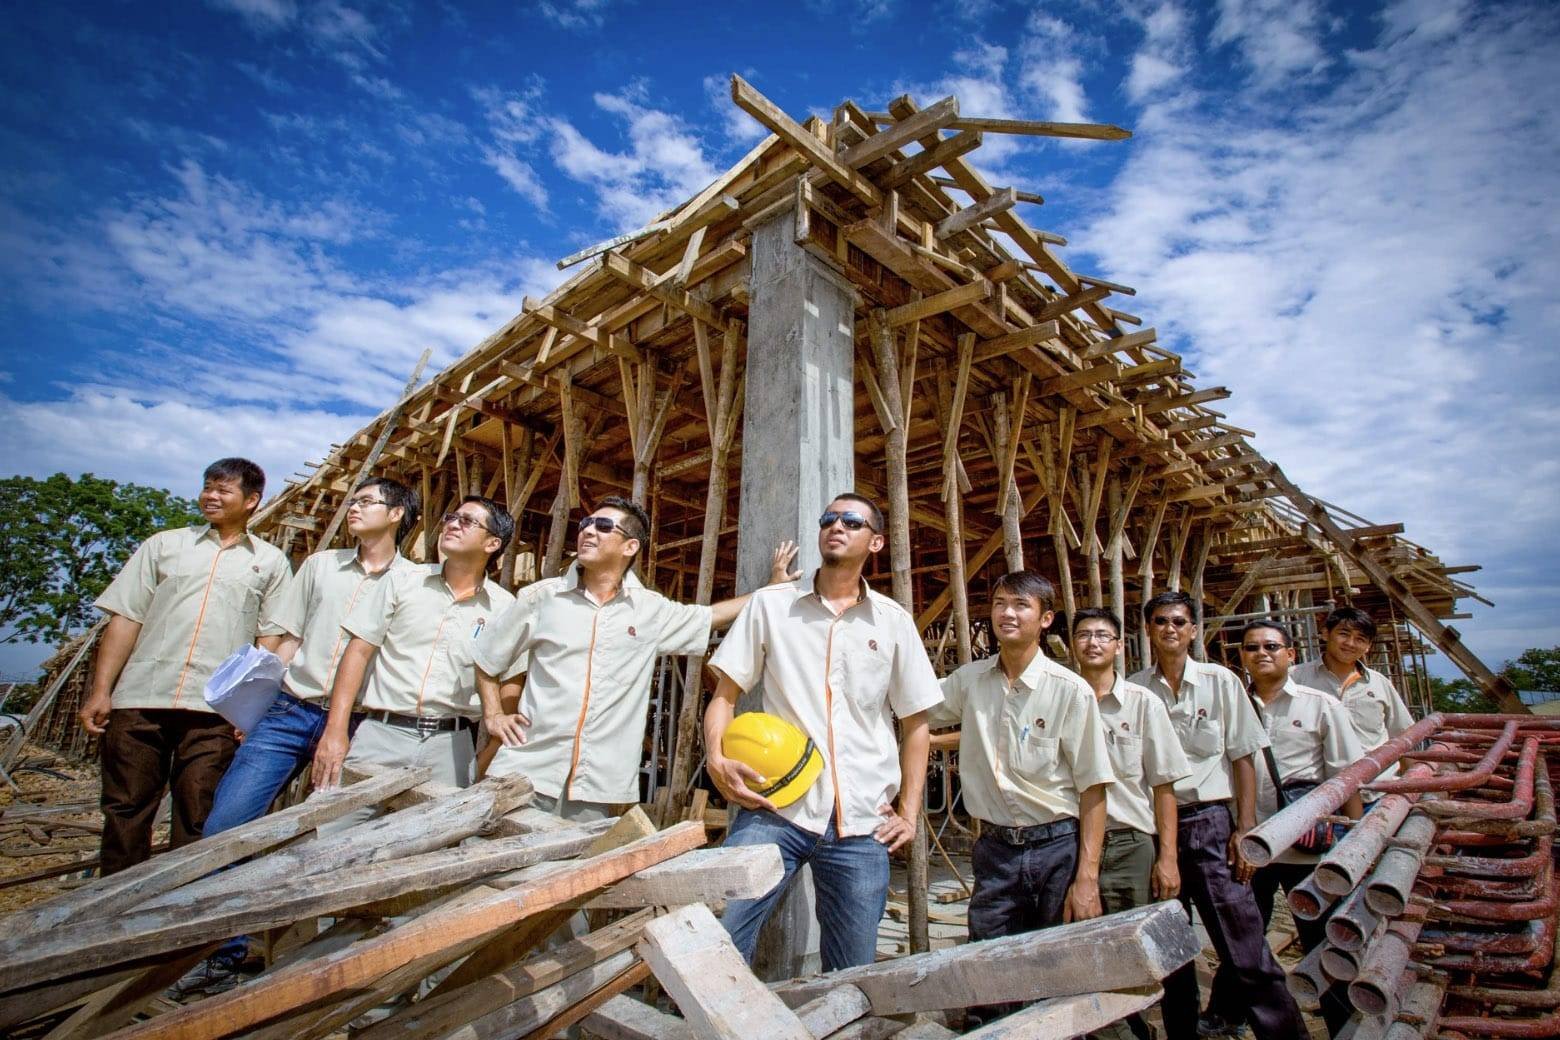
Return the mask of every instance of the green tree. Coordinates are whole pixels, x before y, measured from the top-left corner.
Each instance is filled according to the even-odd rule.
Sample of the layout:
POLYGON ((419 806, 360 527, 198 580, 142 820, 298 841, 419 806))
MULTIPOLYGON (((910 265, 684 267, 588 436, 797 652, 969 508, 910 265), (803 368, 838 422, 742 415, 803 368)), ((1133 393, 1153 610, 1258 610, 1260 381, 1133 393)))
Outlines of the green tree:
POLYGON ((74 480, 62 473, 43 480, 20 476, 0 479, 0 642, 58 642, 84 629, 95 617, 92 604, 141 541, 156 531, 200 521, 196 504, 161 489, 120 483, 86 474, 74 480))
POLYGON ((1518 690, 1544 691, 1560 691, 1560 647, 1527 649, 1515 660, 1506 662, 1501 672, 1518 690))

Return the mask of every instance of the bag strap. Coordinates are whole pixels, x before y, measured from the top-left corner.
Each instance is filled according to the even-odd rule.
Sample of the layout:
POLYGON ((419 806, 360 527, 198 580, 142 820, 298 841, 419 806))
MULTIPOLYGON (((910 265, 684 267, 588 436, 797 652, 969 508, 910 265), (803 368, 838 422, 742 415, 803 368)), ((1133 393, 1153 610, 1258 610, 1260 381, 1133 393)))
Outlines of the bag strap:
MULTIPOLYGON (((1289 800, 1284 792, 1281 777, 1271 745, 1271 739, 1269 745, 1262 749, 1267 768, 1274 788, 1277 808, 1281 810, 1289 805, 1289 800)), ((1248 685, 1246 693, 1260 721, 1264 723, 1266 729, 1265 716, 1261 702, 1254 694, 1254 687, 1248 685)))

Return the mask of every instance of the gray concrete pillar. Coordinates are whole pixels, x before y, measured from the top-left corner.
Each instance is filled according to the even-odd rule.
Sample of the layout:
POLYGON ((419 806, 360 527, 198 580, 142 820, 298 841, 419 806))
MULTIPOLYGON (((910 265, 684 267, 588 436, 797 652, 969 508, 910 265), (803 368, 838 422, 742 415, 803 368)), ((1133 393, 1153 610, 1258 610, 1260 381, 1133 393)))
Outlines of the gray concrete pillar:
MULTIPOLYGON (((847 281, 793 242, 793 217, 787 211, 754 229, 749 252, 751 268, 738 527, 737 589, 750 590, 767 582, 773 549, 782 540, 794 540, 801 546, 796 566, 807 574, 819 567, 816 518, 834 495, 854 487, 854 291, 847 281)), ((803 870, 775 910, 761 936, 755 967, 761 978, 773 981, 819 970, 819 935, 814 914, 810 872, 803 870)), ((759 689, 741 699, 739 711, 759 708, 759 689)))

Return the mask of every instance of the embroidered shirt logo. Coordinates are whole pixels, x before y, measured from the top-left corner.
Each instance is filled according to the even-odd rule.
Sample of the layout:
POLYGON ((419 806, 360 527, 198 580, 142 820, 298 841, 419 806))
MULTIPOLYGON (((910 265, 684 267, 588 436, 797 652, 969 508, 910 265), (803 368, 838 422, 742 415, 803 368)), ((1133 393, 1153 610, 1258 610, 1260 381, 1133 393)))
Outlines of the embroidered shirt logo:
POLYGON ((1207 708, 1199 708, 1197 711, 1197 717, 1201 719, 1207 717, 1207 708))
POLYGON ((1292 720, 1292 725, 1296 728, 1302 728, 1302 723, 1300 719, 1292 720))
POLYGON ((627 634, 631 637, 637 638, 637 633, 635 627, 631 625, 627 629, 627 634))
POLYGON ((1121 729, 1124 731, 1130 731, 1130 725, 1126 722, 1124 720, 1121 724, 1121 729))
POLYGON ((874 639, 869 639, 868 644, 869 648, 874 652, 879 649, 877 641, 874 639))
POLYGON ((1046 727, 1046 721, 1042 718, 1037 718, 1034 723, 1035 728, 1039 730, 1044 730, 1046 727))

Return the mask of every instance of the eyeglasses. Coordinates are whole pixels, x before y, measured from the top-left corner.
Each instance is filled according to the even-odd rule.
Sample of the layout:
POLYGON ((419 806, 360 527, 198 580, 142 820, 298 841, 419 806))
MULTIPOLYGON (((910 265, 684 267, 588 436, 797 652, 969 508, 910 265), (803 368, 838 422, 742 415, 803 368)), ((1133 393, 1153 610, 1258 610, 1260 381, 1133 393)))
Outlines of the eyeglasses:
POLYGON ((820 530, 827 529, 837 521, 850 531, 858 531, 864 526, 876 532, 876 528, 861 514, 853 511, 838 512, 832 511, 826 511, 820 516, 818 521, 820 530))
POLYGON ((1075 633, 1074 638, 1078 643, 1111 643, 1119 638, 1114 632, 1102 630, 1089 630, 1075 633))
POLYGON ((608 534, 616 530, 620 531, 625 537, 630 537, 625 526, 611 517, 591 515, 581 518, 578 522, 578 531, 583 532, 594 526, 600 534, 608 534))
POLYGON ((1157 616, 1152 618, 1150 623, 1156 627, 1173 627, 1177 629, 1185 628, 1193 624, 1191 620, 1185 617, 1179 616, 1157 616))
POLYGON ((450 512, 443 515, 441 520, 442 526, 448 526, 453 523, 458 525, 463 534, 477 527, 496 535, 488 525, 479 520, 473 518, 468 515, 455 512, 450 512))
POLYGON ((387 505, 386 501, 382 499, 378 499, 367 497, 356 497, 348 500, 346 505, 362 509, 377 505, 387 505))
POLYGON ((1243 652, 1250 653, 1256 653, 1260 651, 1264 651, 1273 654, 1288 648, 1287 644, 1274 641, 1269 641, 1260 643, 1244 643, 1241 648, 1243 652))

